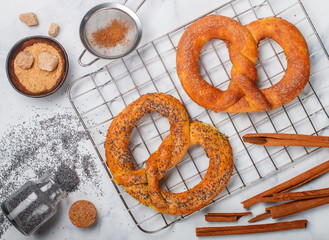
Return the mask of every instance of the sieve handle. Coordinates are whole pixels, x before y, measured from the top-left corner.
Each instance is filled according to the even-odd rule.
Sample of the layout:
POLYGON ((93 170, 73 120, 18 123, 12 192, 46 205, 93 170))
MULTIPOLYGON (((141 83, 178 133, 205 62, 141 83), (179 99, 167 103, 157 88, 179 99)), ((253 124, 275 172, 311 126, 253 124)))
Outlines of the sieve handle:
MULTIPOLYGON (((143 6, 146 1, 147 0, 145 0, 141 1, 141 2, 137 7, 135 10, 133 10, 136 14, 137 12, 140 8, 142 6, 143 6)), ((125 5, 126 5, 126 4, 128 1, 129 0, 124 0, 122 4, 125 5)))
POLYGON ((143 0, 136 9, 135 12, 136 14, 137 12, 140 8, 142 6, 143 6, 146 1, 147 0, 143 0))
POLYGON ((85 48, 78 59, 79 64, 84 67, 87 67, 91 65, 100 59, 101 58, 96 58, 88 63, 84 63, 83 64, 82 59, 87 50, 85 48))

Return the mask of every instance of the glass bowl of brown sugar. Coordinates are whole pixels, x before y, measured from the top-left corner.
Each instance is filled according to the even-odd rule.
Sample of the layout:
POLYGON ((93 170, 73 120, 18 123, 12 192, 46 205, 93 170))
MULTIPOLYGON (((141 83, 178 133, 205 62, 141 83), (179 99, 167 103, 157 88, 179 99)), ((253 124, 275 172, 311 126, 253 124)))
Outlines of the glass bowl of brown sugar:
POLYGON ((68 73, 69 65, 67 54, 66 52, 59 42, 51 38, 44 36, 31 36, 18 41, 11 49, 8 54, 6 62, 6 70, 9 81, 16 91, 26 96, 31 97, 38 98, 47 96, 57 91, 63 84, 68 73))

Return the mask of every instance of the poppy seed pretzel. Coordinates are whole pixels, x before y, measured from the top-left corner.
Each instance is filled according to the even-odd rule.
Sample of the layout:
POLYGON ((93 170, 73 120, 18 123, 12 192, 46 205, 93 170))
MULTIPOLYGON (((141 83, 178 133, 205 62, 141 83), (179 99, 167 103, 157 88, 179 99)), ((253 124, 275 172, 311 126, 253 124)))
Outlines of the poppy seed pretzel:
POLYGON ((176 98, 165 94, 157 93, 144 95, 127 106, 112 122, 108 131, 105 145, 107 164, 111 171, 115 182, 120 185, 131 195, 143 204, 148 206, 162 213, 172 215, 182 215, 191 213, 203 207, 207 204, 220 193, 229 181, 233 168, 233 159, 231 147, 226 136, 222 134, 214 127, 208 124, 195 121, 191 123, 184 107, 176 98), (146 162, 145 169, 135 169, 133 162, 132 156, 128 149, 129 137, 130 134, 142 116, 152 111, 155 111, 168 118, 170 126, 170 133, 163 141, 158 149, 150 156, 146 162), (175 166, 184 156, 189 146, 199 143, 205 150, 209 159, 209 167, 202 181, 192 188, 184 192, 178 193, 173 193, 159 188, 159 181, 165 174, 169 168, 175 166))
POLYGON ((274 109, 293 100, 304 88, 309 78, 310 72, 310 64, 308 48, 304 38, 297 28, 292 24, 280 18, 272 17, 260 19, 251 23, 244 27, 236 21, 228 17, 213 15, 209 15, 198 20, 189 26, 180 39, 177 50, 176 61, 178 75, 184 89, 191 99, 201 106, 212 110, 216 112, 251 112, 266 111, 274 109), (210 84, 200 77, 199 70, 198 61, 201 50, 206 42, 212 39, 221 39, 226 42, 232 64, 231 77, 232 79, 226 91, 222 91, 210 84), (257 72, 255 66, 258 56, 258 43, 265 38, 269 37, 276 41, 283 49, 287 60, 287 68, 284 76, 279 82, 268 88, 264 89, 260 89, 256 86, 257 78, 257 72))

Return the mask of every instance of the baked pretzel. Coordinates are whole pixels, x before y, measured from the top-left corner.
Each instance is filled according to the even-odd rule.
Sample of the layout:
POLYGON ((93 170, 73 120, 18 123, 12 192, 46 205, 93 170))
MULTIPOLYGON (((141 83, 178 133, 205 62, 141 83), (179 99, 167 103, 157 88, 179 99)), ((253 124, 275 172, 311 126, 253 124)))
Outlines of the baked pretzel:
POLYGON ((260 19, 249 24, 245 27, 233 19, 223 16, 211 15, 199 19, 188 27, 180 39, 177 50, 176 61, 178 75, 184 89, 190 97, 194 101, 201 106, 212 110, 216 112, 251 112, 266 111, 274 109, 293 100, 304 88, 309 78, 310 72, 310 64, 308 48, 304 38, 297 28, 290 23, 280 18, 272 17, 260 19), (199 72, 198 61, 201 50, 206 42, 215 38, 224 40, 226 42, 232 64, 231 77, 232 79, 226 91, 221 91, 201 78, 199 72), (258 43, 267 37, 269 37, 276 41, 283 48, 287 61, 287 68, 284 76, 279 82, 268 88, 264 89, 258 89, 256 85, 257 79, 257 72, 255 66, 258 55, 258 43))
POLYGON ((194 121, 190 123, 188 115, 183 105, 175 98, 166 94, 156 93, 144 95, 127 106, 112 122, 108 131, 105 145, 107 164, 111 171, 115 182, 119 184, 131 195, 141 203, 154 209, 162 213, 172 215, 182 215, 191 213, 203 207, 219 194, 229 181, 233 167, 233 163, 232 150, 227 137, 219 132, 216 128, 208 124, 194 121), (148 159, 144 169, 135 169, 133 162, 133 158, 128 148, 129 136, 136 125, 143 115, 152 111, 155 111, 168 118, 170 125, 170 134, 165 138, 160 146, 148 159), (183 157, 187 151, 188 146, 199 143, 205 150, 210 159, 209 163, 209 167, 202 181, 192 188, 184 192, 178 193, 173 193, 159 188, 158 182, 165 174, 169 168, 175 166, 183 157))

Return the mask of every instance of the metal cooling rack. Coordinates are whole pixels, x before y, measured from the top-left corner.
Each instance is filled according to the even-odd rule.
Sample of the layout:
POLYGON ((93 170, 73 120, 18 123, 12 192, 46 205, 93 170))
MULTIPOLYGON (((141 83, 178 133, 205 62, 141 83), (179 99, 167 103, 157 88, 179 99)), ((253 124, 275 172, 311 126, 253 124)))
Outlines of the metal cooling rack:
MULTIPOLYGON (((228 114, 209 111, 197 105, 185 93, 176 74, 175 63, 176 48, 181 35, 189 23, 141 47, 125 58, 112 62, 97 71, 84 76, 74 81, 69 88, 69 98, 111 179, 113 178, 106 165, 104 145, 107 130, 113 118, 129 104, 143 94, 151 92, 163 92, 178 98, 186 107, 191 118, 212 124, 229 137, 234 153, 235 168, 230 181, 225 190, 208 205, 214 203, 264 178, 318 150, 318 148, 298 147, 264 147, 252 145, 243 142, 241 137, 248 132, 272 132, 328 135, 328 114, 329 98, 327 93, 329 85, 327 79, 329 68, 328 54, 305 9, 300 0, 264 1, 234 0, 208 13, 229 16, 239 21, 244 25, 265 16, 276 16, 284 18, 297 26, 305 37, 309 47, 311 62, 311 74, 309 83, 297 98, 284 106, 268 112, 228 114)), ((169 131, 168 120, 155 113, 144 116, 130 137, 131 149, 137 167, 143 167, 149 155, 156 150, 169 131)), ((191 188, 203 178, 208 166, 208 160, 203 149, 198 146, 192 146, 182 161, 176 166, 170 169, 162 181, 162 187, 173 192, 180 192, 191 188)), ((200 71, 203 78, 217 87, 225 90, 230 80, 229 73, 232 65, 229 59, 225 44, 218 40, 212 40, 203 48, 200 58, 200 71)), ((282 48, 269 38, 259 44, 259 60, 257 64, 259 88, 266 88, 279 81, 284 74, 286 62, 282 48)), ((150 233, 167 227, 188 216, 170 216, 161 214, 139 203, 112 181, 117 191, 133 220, 142 231, 150 233)))

